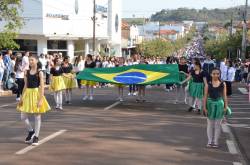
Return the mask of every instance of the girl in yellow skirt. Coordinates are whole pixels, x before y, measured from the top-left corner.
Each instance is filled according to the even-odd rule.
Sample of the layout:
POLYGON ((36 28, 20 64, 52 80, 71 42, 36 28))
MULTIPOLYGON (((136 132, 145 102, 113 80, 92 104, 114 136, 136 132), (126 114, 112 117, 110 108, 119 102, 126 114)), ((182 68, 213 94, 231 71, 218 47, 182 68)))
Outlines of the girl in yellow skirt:
MULTIPOLYGON (((83 100, 88 100, 86 99, 93 100, 94 89, 93 89, 96 84, 96 82, 92 81, 83 80, 82 79, 81 84, 86 86, 86 93, 84 97, 83 96, 83 100)), ((94 68, 96 67, 96 63, 93 60, 93 59, 92 55, 88 54, 86 58, 85 64, 85 68, 94 68)))
POLYGON ((75 75, 73 73, 73 67, 71 63, 70 65, 69 58, 70 57, 65 57, 63 61, 62 68, 63 74, 63 78, 65 86, 65 96, 66 104, 71 104, 72 93, 72 89, 77 87, 77 83, 75 77, 75 75))
POLYGON ((56 104, 56 109, 63 110, 62 105, 63 98, 62 97, 62 90, 64 90, 66 88, 64 83, 63 76, 62 78, 63 71, 61 67, 61 63, 59 59, 57 58, 55 58, 54 61, 54 67, 52 67, 50 72, 51 74, 51 78, 50 91, 54 92, 54 97, 56 104))
POLYGON ((38 57, 33 55, 29 57, 30 70, 27 70, 25 74, 25 79, 24 77, 25 84, 22 97, 17 107, 17 110, 21 112, 21 120, 23 120, 27 129, 29 132, 27 137, 25 140, 26 143, 32 143, 32 145, 38 145, 38 140, 41 124, 41 115, 45 113, 50 110, 50 107, 44 95, 44 80, 43 73, 40 69, 38 63, 38 57), (35 129, 33 129, 31 125, 29 120, 28 115, 33 115, 35 118, 35 129))

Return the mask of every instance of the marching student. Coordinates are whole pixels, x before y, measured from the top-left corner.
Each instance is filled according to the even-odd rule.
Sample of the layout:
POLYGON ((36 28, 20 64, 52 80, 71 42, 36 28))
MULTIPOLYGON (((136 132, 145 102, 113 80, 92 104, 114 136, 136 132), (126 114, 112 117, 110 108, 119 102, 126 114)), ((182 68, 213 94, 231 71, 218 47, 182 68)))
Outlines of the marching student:
MULTIPOLYGON (((97 83, 93 81, 83 80, 82 79, 81 84, 86 86, 86 91, 85 95, 82 100, 84 100, 84 101, 88 99, 91 100, 93 100, 94 88, 94 87, 96 84, 97 83)), ((96 66, 96 64, 93 59, 92 55, 88 54, 86 58, 85 64, 85 68, 95 68, 96 66)))
POLYGON ((207 116, 207 132, 208 140, 207 147, 211 148, 218 148, 219 146, 219 140, 221 132, 221 124, 225 114, 227 114, 228 110, 227 92, 226 83, 222 82, 220 79, 220 69, 216 68, 214 68, 211 73, 211 81, 206 85, 205 86, 205 90, 203 102, 203 111, 205 116, 207 116))
MULTIPOLYGON (((146 87, 146 85, 137 85, 138 87, 138 96, 136 100, 136 102, 141 102, 139 101, 146 102, 145 96, 146 92, 145 93, 146 87)), ((140 63, 138 64, 146 64, 147 66, 148 62, 146 60, 145 62, 145 57, 142 56, 140 59, 140 63)))
POLYGON ((194 64, 194 70, 191 70, 191 71, 187 79, 180 83, 182 84, 187 83, 185 82, 189 81, 189 94, 192 98, 192 104, 189 106, 191 106, 188 110, 189 113, 195 109, 196 109, 196 105, 198 104, 198 110, 197 110, 200 115, 202 103, 202 99, 204 94, 204 84, 207 84, 206 77, 205 73, 202 71, 201 67, 201 63, 197 61, 194 64))
MULTIPOLYGON (((118 99, 116 100, 120 100, 118 101, 123 102, 124 101, 123 96, 124 98, 124 89, 125 85, 121 84, 116 84, 116 85, 118 89, 118 99)), ((116 67, 121 67, 125 66, 125 60, 123 57, 121 58, 117 61, 116 67)))
MULTIPOLYGON (((62 69, 63 73, 63 78, 65 86, 65 96, 66 104, 71 104, 72 94, 72 89, 75 88, 76 88, 77 84, 76 79, 75 81, 75 77, 73 73, 73 67, 71 63, 68 61, 70 60, 68 56, 63 59, 62 69)), ((60 58, 59 56, 59 61, 61 61, 60 58)))
POLYGON ((40 131, 41 123, 41 115, 45 113, 50 110, 50 107, 44 95, 44 81, 43 72, 39 69, 41 69, 38 64, 38 57, 34 55, 29 56, 29 61, 30 69, 25 72, 25 76, 24 79, 25 83, 24 87, 24 91, 20 101, 17 107, 17 110, 21 112, 21 120, 25 122, 25 125, 28 131, 29 131, 28 135, 25 140, 26 143, 32 143, 32 145, 38 145, 38 139, 40 131), (28 115, 30 115, 34 116, 35 120, 35 129, 33 129, 31 125, 29 120, 28 115))
POLYGON ((50 73, 51 78, 50 83, 51 81, 50 87, 50 91, 54 92, 54 97, 56 104, 56 109, 63 110, 62 106, 63 102, 63 98, 62 93, 63 93, 62 91, 66 88, 64 82, 63 75, 62 77, 63 72, 59 58, 55 58, 54 61, 54 66, 51 68, 50 73))
MULTIPOLYGON (((188 75, 189 71, 188 72, 188 67, 185 57, 181 57, 180 59, 180 63, 178 64, 179 68, 180 76, 180 80, 181 82, 185 80, 188 75)), ((180 102, 179 101, 179 99, 184 92, 184 103, 187 104, 187 90, 185 88, 187 85, 187 83, 180 85, 177 86, 176 91, 176 103, 180 102)))
POLYGON ((233 62, 231 60, 227 60, 225 66, 223 67, 222 65, 221 69, 222 67, 221 74, 221 78, 224 82, 225 81, 227 89, 227 96, 231 96, 232 94, 232 83, 234 82, 235 78, 235 74, 236 70, 233 66, 233 62))

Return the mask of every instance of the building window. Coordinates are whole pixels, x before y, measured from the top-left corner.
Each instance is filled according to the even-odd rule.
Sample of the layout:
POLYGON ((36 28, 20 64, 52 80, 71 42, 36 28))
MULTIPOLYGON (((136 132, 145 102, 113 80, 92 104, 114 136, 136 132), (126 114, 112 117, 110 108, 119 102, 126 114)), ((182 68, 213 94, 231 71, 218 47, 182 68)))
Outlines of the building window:
POLYGON ((19 39, 14 40, 16 41, 16 42, 20 47, 20 49, 18 50, 23 51, 28 51, 36 53, 37 51, 37 40, 29 40, 19 39))
POLYGON ((59 40, 48 40, 47 43, 47 48, 51 50, 67 50, 67 41, 59 40))

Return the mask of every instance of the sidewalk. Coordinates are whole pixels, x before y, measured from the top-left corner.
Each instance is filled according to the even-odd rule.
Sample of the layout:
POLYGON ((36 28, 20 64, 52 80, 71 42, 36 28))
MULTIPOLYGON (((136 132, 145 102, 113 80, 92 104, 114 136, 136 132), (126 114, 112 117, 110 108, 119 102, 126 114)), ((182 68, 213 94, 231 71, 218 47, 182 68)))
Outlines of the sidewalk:
POLYGON ((232 117, 228 120, 229 123, 233 133, 237 141, 242 154, 246 162, 250 162, 250 104, 248 100, 248 95, 243 91, 245 90, 239 90, 239 88, 243 89, 246 87, 242 84, 234 84, 233 89, 233 93, 232 97, 229 98, 229 105, 232 109, 233 113, 232 117))
POLYGON ((0 91, 0 97, 3 96, 12 96, 12 92, 10 91, 0 91))

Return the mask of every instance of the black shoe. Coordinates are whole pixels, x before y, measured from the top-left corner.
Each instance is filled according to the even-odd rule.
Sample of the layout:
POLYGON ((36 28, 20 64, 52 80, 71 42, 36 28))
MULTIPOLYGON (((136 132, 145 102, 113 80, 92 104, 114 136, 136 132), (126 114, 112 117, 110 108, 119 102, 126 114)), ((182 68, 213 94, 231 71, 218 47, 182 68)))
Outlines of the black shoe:
POLYGON ((39 140, 38 137, 34 136, 32 144, 33 146, 37 146, 39 144, 39 140))
POLYGON ((197 114, 201 115, 199 114, 201 114, 201 110, 199 108, 197 111, 197 114))
POLYGON ((191 107, 188 109, 188 112, 192 112, 194 109, 195 108, 191 107))
POLYGON ((28 135, 25 140, 25 143, 31 143, 35 134, 34 130, 30 132, 29 131, 28 135))

